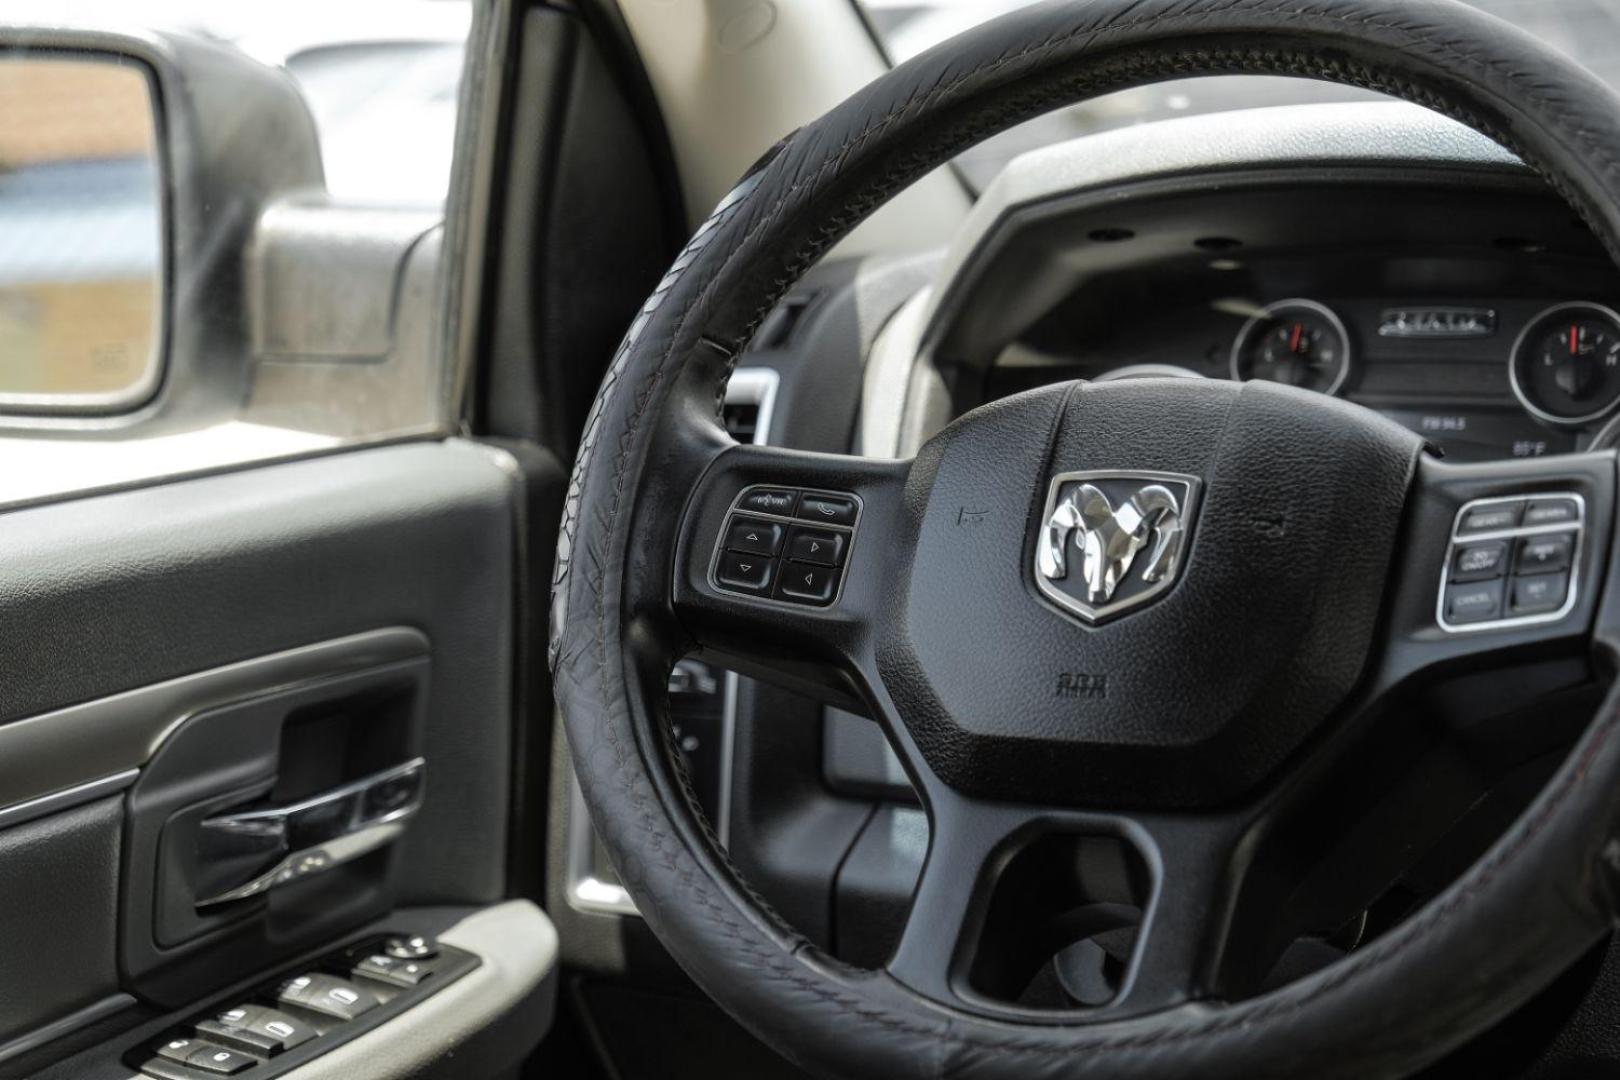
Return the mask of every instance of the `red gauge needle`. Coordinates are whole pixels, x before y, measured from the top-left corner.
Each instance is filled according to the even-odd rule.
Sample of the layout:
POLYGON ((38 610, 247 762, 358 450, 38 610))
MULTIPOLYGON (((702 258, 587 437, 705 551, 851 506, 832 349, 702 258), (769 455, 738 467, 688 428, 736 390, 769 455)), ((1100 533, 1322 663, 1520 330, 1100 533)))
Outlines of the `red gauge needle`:
POLYGON ((1303 333, 1303 324, 1296 322, 1293 326, 1290 338, 1289 347, 1290 351, 1297 354, 1299 352, 1303 333))
POLYGON ((1572 356, 1577 355, 1578 351, 1578 324, 1572 324, 1569 330, 1569 351, 1572 356))

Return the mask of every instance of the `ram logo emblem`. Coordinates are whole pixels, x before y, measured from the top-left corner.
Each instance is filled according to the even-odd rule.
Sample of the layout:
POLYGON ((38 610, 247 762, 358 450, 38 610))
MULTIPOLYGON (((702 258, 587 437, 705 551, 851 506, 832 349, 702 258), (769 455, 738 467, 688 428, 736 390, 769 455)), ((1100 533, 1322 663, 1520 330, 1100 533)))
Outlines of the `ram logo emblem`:
POLYGON ((1199 483, 1194 477, 1173 474, 1085 472, 1060 474, 1052 481, 1037 542, 1034 577, 1041 592, 1065 610, 1091 623, 1100 623, 1144 603, 1167 590, 1176 579, 1185 560, 1199 483))

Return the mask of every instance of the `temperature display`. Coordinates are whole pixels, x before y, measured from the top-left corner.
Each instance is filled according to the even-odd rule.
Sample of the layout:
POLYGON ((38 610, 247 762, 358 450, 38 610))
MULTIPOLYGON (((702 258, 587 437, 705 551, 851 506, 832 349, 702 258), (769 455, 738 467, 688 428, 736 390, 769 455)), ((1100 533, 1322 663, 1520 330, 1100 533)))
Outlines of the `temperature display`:
POLYGON ((1598 304, 1570 303, 1548 309, 1532 320, 1521 334, 1512 353, 1510 375, 1514 391, 1528 411, 1542 419, 1559 424, 1583 424, 1604 416, 1620 401, 1620 315, 1598 304))

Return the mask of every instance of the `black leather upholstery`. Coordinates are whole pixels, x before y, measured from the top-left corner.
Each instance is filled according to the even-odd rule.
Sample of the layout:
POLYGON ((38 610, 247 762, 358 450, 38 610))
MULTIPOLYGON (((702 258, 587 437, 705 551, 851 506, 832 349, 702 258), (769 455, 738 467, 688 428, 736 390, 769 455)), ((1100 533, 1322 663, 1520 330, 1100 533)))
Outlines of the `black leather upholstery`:
POLYGON ((699 424, 756 323, 801 272, 865 214, 906 183, 982 137, 1063 103, 1160 78, 1231 72, 1304 75, 1371 87, 1434 107, 1498 138, 1544 174, 1616 252, 1620 246, 1620 102, 1601 84, 1508 25, 1448 0, 1096 0, 1033 6, 914 58, 781 144, 699 230, 630 329, 597 398, 571 485, 554 585, 552 662, 577 768, 597 826, 644 915, 696 981, 764 1040, 827 1076, 1358 1077, 1405 1075, 1510 1011, 1582 953, 1611 923, 1617 856, 1608 857, 1620 795, 1620 713, 1611 701, 1543 795, 1476 866, 1408 921, 1333 967, 1269 995, 1225 1008, 1189 1006, 1127 1022, 1072 1028, 994 1022, 924 1001, 884 975, 850 969, 818 952, 770 913, 728 867, 665 764, 662 662, 682 644, 666 609, 671 554, 654 543, 659 523, 678 518, 688 490, 721 442, 699 424))

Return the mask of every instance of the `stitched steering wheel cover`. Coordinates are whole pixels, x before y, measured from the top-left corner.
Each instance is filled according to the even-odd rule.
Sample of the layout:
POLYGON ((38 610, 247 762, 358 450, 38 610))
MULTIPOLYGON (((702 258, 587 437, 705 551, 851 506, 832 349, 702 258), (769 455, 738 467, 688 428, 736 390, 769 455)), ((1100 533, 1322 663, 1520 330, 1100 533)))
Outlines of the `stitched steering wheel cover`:
POLYGON ((806 268, 886 197, 981 138, 1042 112, 1113 90, 1166 78, 1229 73, 1304 75, 1381 90, 1451 115, 1502 142, 1545 176, 1616 254, 1620 249, 1620 102, 1605 86, 1511 26, 1450 0, 1096 0, 1029 7, 913 58, 779 145, 699 229, 638 316, 616 355, 593 408, 568 494, 553 590, 552 665, 576 769, 596 827, 647 921, 697 983, 762 1039, 806 1067, 834 1076, 1322 1077, 1403 1075, 1440 1056, 1527 1000, 1611 927, 1619 847, 1613 839, 1620 801, 1620 709, 1611 698, 1538 800, 1473 868, 1403 924, 1331 967, 1267 995, 1229 1006, 1190 1005, 1128 1021, 1086 1026, 1017 1024, 986 1019, 923 999, 883 974, 845 967, 784 926, 733 872, 669 762, 665 678, 683 643, 667 605, 674 553, 638 543, 653 520, 679 514, 686 491, 725 442, 712 414, 737 355, 761 319, 806 268))

